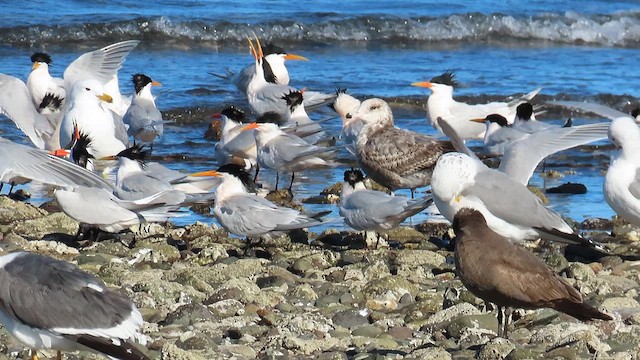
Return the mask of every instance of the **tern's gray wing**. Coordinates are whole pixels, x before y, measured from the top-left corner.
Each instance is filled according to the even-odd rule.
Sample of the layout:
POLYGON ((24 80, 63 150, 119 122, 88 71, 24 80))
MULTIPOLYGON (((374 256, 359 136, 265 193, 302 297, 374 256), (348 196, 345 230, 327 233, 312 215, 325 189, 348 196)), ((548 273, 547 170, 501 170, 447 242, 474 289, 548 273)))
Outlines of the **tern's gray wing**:
POLYGON ((255 93, 255 101, 250 101, 251 108, 256 114, 261 115, 269 111, 278 113, 283 116, 287 116, 288 108, 283 96, 297 89, 284 85, 274 84, 268 83, 255 93))
POLYGON ((97 79, 103 84, 109 82, 121 67, 127 55, 139 44, 139 40, 129 40, 110 45, 100 49, 83 54, 70 64, 66 69, 63 76, 65 81, 65 88, 69 90, 76 81, 91 78, 97 79))
POLYGON ((144 173, 136 173, 125 177, 121 180, 119 185, 114 192, 117 197, 123 200, 138 200, 168 190, 173 190, 169 183, 159 180, 148 174, 144 173))
POLYGON ((276 155, 280 158, 287 162, 304 157, 318 154, 329 151, 330 149, 312 145, 297 136, 293 134, 284 133, 270 141, 269 146, 276 155))
POLYGON ((312 111, 320 107, 331 104, 336 100, 337 94, 333 93, 323 93, 315 91, 304 91, 304 105, 306 111, 312 111))
POLYGON ((454 150, 449 142, 439 141, 427 136, 396 128, 388 128, 378 135, 369 139, 364 149, 357 149, 361 156, 360 160, 363 166, 372 167, 378 167, 392 171, 402 176, 413 174, 418 171, 433 167, 440 156, 444 152, 454 150))
POLYGON ((15 123, 18 128, 24 132, 35 146, 41 149, 45 149, 45 140, 50 139, 53 135, 55 131, 55 127, 48 121, 46 117, 39 113, 33 105, 31 98, 25 83, 21 80, 12 76, 0 74, 0 114, 4 114, 15 123))
POLYGON ((256 144, 254 135, 249 131, 243 131, 236 136, 231 139, 224 144, 222 149, 226 152, 235 156, 239 156, 244 157, 252 153, 255 157, 255 152, 256 144))
POLYGON ((97 175, 77 165, 49 154, 45 151, 20 144, 14 143, 8 140, 0 138, 0 176, 10 175, 24 177, 40 183, 64 187, 86 186, 111 190, 113 186, 97 175))
POLYGON ((612 120, 621 117, 627 117, 631 118, 630 114, 625 113, 601 104, 584 102, 574 101, 552 101, 547 104, 562 106, 596 114, 612 120))
POLYGON ((240 73, 231 77, 231 81, 242 94, 245 94, 248 86, 252 78, 255 74, 255 64, 250 64, 243 69, 240 73))
POLYGON ((144 170, 146 173, 150 174, 155 178, 169 183, 178 182, 185 180, 189 176, 179 171, 177 171, 169 168, 156 162, 148 162, 150 163, 145 163, 144 170))
POLYGON ((133 136, 141 130, 146 129, 150 130, 156 126, 158 135, 161 135, 163 122, 162 115, 158 109, 151 102, 144 99, 134 99, 123 118, 123 123, 129 125, 128 135, 133 136))
POLYGON ((407 198, 402 196, 391 196, 378 191, 366 190, 361 190, 350 194, 340 207, 340 214, 345 217, 349 217, 349 222, 356 224, 360 224, 360 228, 363 230, 367 228, 366 224, 376 224, 386 222, 388 217, 402 213, 407 205, 407 198))
POLYGON ((536 227, 546 229, 556 229, 565 232, 571 233, 572 229, 565 222, 560 215, 546 208, 538 197, 532 193, 523 185, 511 179, 508 175, 496 170, 485 168, 475 176, 473 185, 462 191, 461 196, 466 197, 474 197, 480 199, 491 213, 497 217, 511 224, 529 227, 536 227))
POLYGON ((536 133, 515 142, 506 149, 500 165, 499 170, 507 174, 514 180, 526 186, 539 162, 548 156, 557 152, 607 138, 609 123, 599 123, 597 124, 590 124, 565 128, 554 128, 536 133))
POLYGON ((121 116, 116 112, 111 110, 112 115, 114 124, 115 132, 114 134, 116 139, 117 139, 121 142, 126 146, 130 146, 129 138, 126 127, 121 116))
POLYGON ((267 200, 251 194, 246 195, 239 195, 230 197, 221 204, 215 205, 220 211, 213 211, 221 224, 229 231, 238 235, 260 235, 265 234, 271 231, 282 231, 318 225, 323 223, 301 214, 296 210, 289 208, 279 207, 267 200))
POLYGON ((440 127, 442 131, 450 140, 452 145, 457 152, 463 153, 469 156, 474 159, 478 160, 478 158, 474 152, 465 144, 464 140, 460 137, 455 128, 451 126, 447 120, 438 117, 437 122, 440 127))

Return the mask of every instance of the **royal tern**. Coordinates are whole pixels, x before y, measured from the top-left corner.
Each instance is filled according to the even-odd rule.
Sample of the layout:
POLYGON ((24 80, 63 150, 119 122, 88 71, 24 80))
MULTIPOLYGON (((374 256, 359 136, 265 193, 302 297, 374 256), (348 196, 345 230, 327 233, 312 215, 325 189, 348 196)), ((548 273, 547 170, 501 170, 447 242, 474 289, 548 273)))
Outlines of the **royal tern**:
MULTIPOLYGON (((156 175, 147 169, 143 169, 142 163, 149 154, 148 150, 138 144, 134 144, 133 146, 122 151, 115 156, 118 161, 118 165, 114 193, 119 199, 127 201, 136 201, 144 198, 148 198, 157 194, 163 194, 159 197, 163 203, 167 205, 185 205, 200 202, 207 202, 213 199, 213 194, 207 194, 197 190, 197 194, 189 194, 175 188, 171 182, 166 180, 167 171, 161 168, 158 172, 162 175, 156 175)), ((111 156, 102 159, 109 160, 115 158, 111 156)), ((154 167, 156 170, 160 165, 154 167)))
POLYGON ((61 359, 60 351, 89 351, 99 353, 114 359, 145 360, 149 358, 129 342, 146 343, 146 337, 139 332, 143 324, 143 318, 131 300, 119 292, 108 288, 101 280, 70 263, 49 257, 27 252, 15 252, 0 256, 0 322, 9 333, 32 350, 32 359, 38 359, 36 352, 41 349, 51 349, 59 351, 57 358, 61 359))
MULTIPOLYGON (((269 82, 269 74, 265 73, 264 68, 264 54, 258 39, 256 38, 256 48, 248 38, 255 62, 254 68, 255 72, 248 85, 245 94, 251 108, 258 116, 268 112, 275 112, 285 117, 288 110, 287 105, 282 96, 297 90, 287 85, 282 85, 275 83, 269 82)), ((333 94, 321 94, 312 98, 308 98, 306 104, 307 110, 331 103, 336 96, 333 94)))
POLYGON ((60 125, 60 141, 61 147, 68 148, 72 145, 74 131, 74 127, 77 126, 79 131, 85 134, 93 140, 94 157, 99 158, 119 153, 126 148, 125 144, 116 137, 116 128, 114 116, 112 111, 103 107, 100 102, 112 102, 112 97, 108 94, 104 93, 102 85, 96 80, 90 79, 88 80, 82 80, 75 83, 68 97, 68 110, 65 114, 60 125))
POLYGON ((412 193, 416 188, 429 185, 431 180, 431 174, 438 158, 445 152, 455 151, 450 141, 440 141, 428 136, 402 129, 395 128, 393 114, 388 104, 382 99, 375 98, 362 101, 356 113, 347 115, 349 119, 347 125, 360 120, 364 124, 358 135, 356 146, 356 157, 362 168, 369 177, 378 183, 392 190, 401 189, 411 189, 412 193))
POLYGON ((214 155, 219 165, 223 165, 239 160, 244 164, 246 160, 252 165, 257 164, 257 154, 256 145, 254 137, 254 130, 250 131, 243 131, 241 130, 247 120, 244 111, 241 110, 234 106, 229 106, 220 113, 213 116, 222 118, 221 136, 214 149, 214 155))
POLYGON ((215 204, 212 212, 220 224, 229 232, 236 235, 249 237, 266 235, 272 232, 281 232, 320 225, 324 223, 316 217, 307 216, 292 208, 280 207, 265 199, 256 195, 248 193, 242 181, 237 177, 231 174, 223 172, 211 172, 211 175, 222 177, 222 182, 215 190, 215 204))
POLYGON ((583 321, 595 319, 613 320, 613 318, 584 302, 581 293, 561 277, 553 273, 546 264, 531 252, 514 244, 507 238, 493 231, 488 225, 480 211, 470 208, 462 208, 454 215, 453 228, 456 235, 455 242, 455 263, 457 272, 462 282, 469 291, 486 302, 495 303, 498 307, 498 336, 507 336, 508 319, 511 309, 505 311, 504 322, 501 309, 511 307, 529 309, 547 307, 565 313, 583 321))
POLYGON ((310 119, 304 107, 304 95, 302 91, 292 91, 282 97, 284 99, 289 109, 285 126, 293 128, 293 133, 301 137, 306 141, 312 144, 314 144, 325 137, 326 135, 319 124, 310 119))
MULTIPOLYGON (((395 196, 379 191, 367 189, 364 184, 364 174, 359 170, 348 170, 344 172, 344 176, 339 207, 339 214, 343 217, 346 224, 355 230, 368 232, 383 231, 395 228, 407 218, 416 214, 428 207, 433 202, 430 197, 412 200, 402 196, 395 196)), ((367 243, 368 248, 376 244, 367 243)), ((369 240, 370 236, 365 236, 365 241, 369 240)))
POLYGON ((606 174, 603 186, 604 195, 605 199, 611 208, 622 218, 637 226, 640 226, 640 160, 637 153, 640 149, 640 130, 634 120, 629 117, 621 117, 612 121, 610 125, 609 136, 610 141, 620 150, 616 153, 612 154, 610 164, 606 174))
POLYGON ((56 110, 60 109, 66 96, 66 92, 64 86, 64 80, 61 78, 53 78, 49 72, 49 67, 52 61, 51 57, 47 53, 37 52, 31 56, 32 65, 32 69, 28 77, 26 84, 35 108, 42 112, 43 109, 56 110), (56 106, 51 107, 50 104, 55 104, 56 106), (53 101, 54 98, 58 101, 53 101))
POLYGON ((435 129, 442 131, 438 123, 438 118, 446 119, 462 139, 483 138, 485 127, 478 124, 469 123, 469 119, 483 118, 490 114, 499 114, 503 116, 512 124, 514 120, 517 106, 522 103, 531 100, 541 89, 537 89, 522 97, 514 100, 508 103, 504 102, 495 102, 484 104, 478 104, 472 105, 457 101, 453 99, 453 90, 458 84, 453 73, 448 71, 426 82, 415 82, 410 85, 429 88, 432 92, 427 101, 427 111, 430 122, 435 129))
POLYGON ((154 81, 149 77, 143 74, 136 74, 132 77, 135 93, 132 99, 131 104, 123 117, 123 124, 128 125, 127 134, 140 141, 149 143, 154 141, 155 138, 163 135, 163 122, 162 115, 156 106, 154 98, 151 92, 151 86, 161 86, 161 83, 154 81))
POLYGON ((128 201, 120 199, 107 189, 81 186, 72 188, 54 190, 54 195, 63 212, 83 225, 94 226, 105 232, 116 233, 132 226, 147 222, 165 222, 174 217, 183 215, 177 212, 179 206, 167 206, 164 198, 167 192, 161 192, 145 198, 133 201, 128 201))
POLYGON ((294 134, 286 133, 275 124, 271 123, 251 123, 241 128, 245 131, 255 129, 254 137, 257 148, 257 162, 260 168, 272 169, 276 171, 276 183, 275 188, 277 191, 279 180, 279 173, 284 172, 288 172, 292 173, 289 189, 290 191, 294 180, 295 173, 306 169, 327 167, 332 166, 330 160, 337 155, 335 149, 313 145, 307 142, 294 134))
MULTIPOLYGON (((289 74, 285 64, 285 60, 297 60, 308 61, 307 57, 288 53, 282 48, 272 43, 268 43, 262 48, 264 55, 263 70, 267 76, 269 82, 282 85, 288 85, 290 80, 289 74)), ((252 63, 236 74, 229 71, 228 74, 223 75, 211 73, 213 75, 228 80, 235 85, 238 90, 244 94, 252 77, 255 76, 255 63, 252 63)))
POLYGON ((528 190, 526 186, 514 180, 508 175, 500 171, 488 168, 484 163, 465 154, 453 152, 441 156, 434 169, 431 183, 434 202, 442 215, 449 221, 453 221, 455 214, 461 209, 466 207, 477 210, 483 215, 489 227, 500 235, 516 241, 531 240, 541 238, 551 240, 597 247, 598 245, 573 233, 573 229, 564 221, 560 215, 546 208, 538 197, 528 190))

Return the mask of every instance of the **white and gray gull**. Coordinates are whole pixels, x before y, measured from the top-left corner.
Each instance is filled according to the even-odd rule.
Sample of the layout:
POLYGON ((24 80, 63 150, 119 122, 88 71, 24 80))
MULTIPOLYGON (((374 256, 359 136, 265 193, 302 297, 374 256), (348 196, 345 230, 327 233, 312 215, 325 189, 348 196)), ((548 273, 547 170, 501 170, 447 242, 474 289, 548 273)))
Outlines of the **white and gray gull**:
POLYGON ((103 282, 94 276, 79 269, 75 265, 49 257, 27 252, 16 252, 0 256, 0 322, 9 333, 32 350, 32 359, 37 360, 37 350, 44 349, 58 350, 58 359, 61 359, 60 351, 88 351, 100 353, 111 358, 129 360, 143 360, 150 359, 142 351, 133 346, 131 342, 146 343, 146 338, 139 332, 143 322, 141 314, 130 299, 118 292, 107 288, 103 282))

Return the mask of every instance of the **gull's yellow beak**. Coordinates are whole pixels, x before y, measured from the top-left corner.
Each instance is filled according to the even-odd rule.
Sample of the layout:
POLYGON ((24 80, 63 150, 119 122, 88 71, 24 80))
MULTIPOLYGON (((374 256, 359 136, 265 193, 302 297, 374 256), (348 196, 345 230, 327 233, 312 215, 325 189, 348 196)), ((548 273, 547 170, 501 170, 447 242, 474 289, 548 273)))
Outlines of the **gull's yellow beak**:
POLYGON ((432 83, 428 81, 424 81, 426 82, 417 82, 411 83, 411 86, 422 87, 431 89, 432 87, 432 83))
POLYGON ((98 95, 97 98, 108 103, 112 103, 113 102, 113 98, 109 95, 105 93, 101 94, 103 95, 98 95))
POLYGON ((296 60, 305 61, 309 61, 309 59, 305 57, 299 55, 293 54, 286 54, 284 57, 285 60, 296 60))

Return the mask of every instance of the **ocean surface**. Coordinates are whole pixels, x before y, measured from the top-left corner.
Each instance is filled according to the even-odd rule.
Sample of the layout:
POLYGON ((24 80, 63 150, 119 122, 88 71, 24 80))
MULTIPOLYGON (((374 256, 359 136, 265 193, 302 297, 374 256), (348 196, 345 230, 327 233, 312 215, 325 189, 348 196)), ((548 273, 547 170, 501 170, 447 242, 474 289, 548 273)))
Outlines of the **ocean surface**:
MULTIPOLYGON (((167 119, 177 119, 154 146, 154 155, 169 167, 190 172, 217 167, 212 155, 214 143, 203 138, 212 113, 232 103, 246 108, 244 97, 230 83, 209 74, 237 71, 253 61, 245 37, 254 33, 264 42, 271 41, 311 60, 307 62, 289 62, 291 85, 326 92, 345 87, 358 98, 383 97, 415 105, 397 112, 396 125, 423 133, 436 134, 425 119, 424 107, 427 91, 408 85, 412 82, 430 79, 446 70, 454 70, 463 86, 454 93, 478 103, 527 92, 543 86, 541 100, 560 99, 597 101, 625 111, 636 106, 640 76, 637 67, 640 56, 640 1, 452 1, 445 4, 434 1, 281 1, 185 1, 165 0, 146 2, 128 0, 4 2, 0 22, 0 72, 26 80, 31 67, 30 54, 44 50, 53 56, 52 75, 61 76, 66 66, 81 54, 122 40, 139 39, 142 43, 131 53, 120 72, 121 92, 132 94, 131 74, 142 72, 165 85, 154 89, 157 104, 167 119)), ((614 214, 602 197, 602 182, 611 149, 604 141, 587 148, 576 149, 548 159, 545 168, 566 173, 562 179, 545 179, 535 174, 532 185, 552 187, 569 181, 587 185, 587 195, 550 195, 550 207, 580 222, 587 217, 610 217, 614 214)), ((317 194, 324 188, 342 179, 343 167, 300 173, 293 189, 297 201, 317 194)), ((16 141, 28 142, 10 121, 0 116, 0 135, 16 141)), ((195 214, 175 221, 180 224, 215 220, 195 214)), ((558 112, 549 112, 538 117, 558 124, 566 120, 558 112)), ((571 115, 578 124, 604 120, 577 113, 571 115)), ((329 131, 337 134, 341 126, 338 119, 325 123, 329 131)), ((273 172, 260 173, 266 189, 272 186, 273 172)), ((333 209, 337 218, 335 205, 314 205, 310 210, 333 209)), ((424 214, 414 218, 414 223, 424 220, 424 214)), ((34 202, 47 200, 35 194, 34 202)), ((339 220, 331 227, 345 227, 339 220)))

